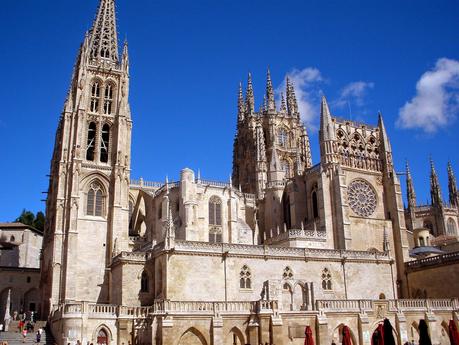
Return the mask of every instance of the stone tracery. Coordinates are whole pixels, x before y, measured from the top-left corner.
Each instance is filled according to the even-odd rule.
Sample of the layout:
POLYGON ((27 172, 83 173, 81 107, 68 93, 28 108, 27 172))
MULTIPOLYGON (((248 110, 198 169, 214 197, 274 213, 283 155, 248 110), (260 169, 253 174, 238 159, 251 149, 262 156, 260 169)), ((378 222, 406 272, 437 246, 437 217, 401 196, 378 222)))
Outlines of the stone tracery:
POLYGON ((354 212, 358 215, 363 217, 367 217, 371 216, 374 212, 376 208, 376 204, 377 200, 376 195, 373 189, 370 184, 363 180, 354 180, 349 186, 348 189, 348 199, 349 205, 354 212))

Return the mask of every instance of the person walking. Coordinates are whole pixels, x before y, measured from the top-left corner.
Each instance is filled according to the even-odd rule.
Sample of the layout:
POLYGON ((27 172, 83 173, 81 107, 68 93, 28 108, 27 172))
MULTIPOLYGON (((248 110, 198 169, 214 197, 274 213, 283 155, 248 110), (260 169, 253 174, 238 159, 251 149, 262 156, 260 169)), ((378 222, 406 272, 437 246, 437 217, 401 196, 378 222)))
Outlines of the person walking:
POLYGON ((40 343, 41 339, 41 334, 39 329, 36 334, 36 342, 39 343, 40 343))
POLYGON ((24 344, 27 336, 27 330, 25 327, 22 331, 22 333, 23 339, 22 341, 24 344))

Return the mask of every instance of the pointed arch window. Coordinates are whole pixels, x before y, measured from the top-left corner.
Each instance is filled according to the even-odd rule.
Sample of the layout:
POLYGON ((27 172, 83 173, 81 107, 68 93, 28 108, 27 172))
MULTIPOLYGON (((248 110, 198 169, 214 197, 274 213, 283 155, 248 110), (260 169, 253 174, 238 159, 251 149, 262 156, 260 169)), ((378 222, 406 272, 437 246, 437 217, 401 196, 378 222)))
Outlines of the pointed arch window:
POLYGON ((288 135, 287 131, 283 128, 280 128, 278 131, 277 139, 279 146, 283 147, 287 147, 288 145, 288 135))
POLYGON ((87 136, 87 140, 86 159, 89 161, 94 161, 95 146, 96 130, 96 125, 94 122, 90 122, 88 128, 87 136))
POLYGON ((104 208, 104 194, 101 187, 99 183, 95 182, 90 185, 87 195, 87 203, 86 214, 90 216, 95 216, 102 217, 104 208))
POLYGON ((244 265, 241 270, 240 275, 240 288, 243 289, 250 289, 252 288, 251 279, 251 273, 250 268, 246 265, 244 265))
POLYGON ((91 96, 90 111, 95 113, 99 111, 100 95, 100 83, 96 81, 96 82, 93 83, 91 90, 91 96))
POLYGON ((284 170, 285 176, 287 178, 291 177, 291 173, 290 164, 287 160, 282 160, 281 163, 281 168, 283 172, 284 170))
POLYGON ((209 225, 217 226, 221 226, 222 225, 222 221, 221 212, 222 204, 221 199, 215 196, 210 198, 209 203, 209 225))
POLYGON ((312 196, 313 215, 313 218, 316 219, 319 217, 318 207, 318 203, 317 192, 315 191, 313 191, 312 196))
POLYGON ((110 128, 109 124, 105 124, 102 128, 101 136, 100 153, 100 161, 104 163, 108 162, 109 147, 110 135, 110 128))
POLYGON ((452 236, 456 235, 456 224, 452 218, 449 218, 447 222, 447 234, 452 236))
POLYGON ((149 290, 149 280, 148 275, 146 271, 143 271, 141 277, 141 292, 148 292, 149 290))
POLYGON ((332 290, 332 279, 331 274, 328 268, 324 268, 324 269, 322 272, 322 277, 321 275, 322 281, 322 289, 325 290, 332 290))
POLYGON ((110 84, 107 84, 105 88, 104 103, 104 114, 108 115, 112 114, 113 96, 113 85, 109 83, 110 84))

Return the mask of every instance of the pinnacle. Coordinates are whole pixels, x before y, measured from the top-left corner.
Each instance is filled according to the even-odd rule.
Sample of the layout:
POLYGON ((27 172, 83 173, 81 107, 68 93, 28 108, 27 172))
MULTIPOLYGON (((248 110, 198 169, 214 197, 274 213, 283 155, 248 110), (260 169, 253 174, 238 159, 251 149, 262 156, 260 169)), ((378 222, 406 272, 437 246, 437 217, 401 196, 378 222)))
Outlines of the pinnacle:
POLYGON ((99 6, 97 12, 96 18, 90 31, 90 45, 91 57, 98 60, 101 59, 110 60, 114 62, 119 62, 118 53, 118 42, 116 22, 115 1, 113 0, 100 0, 99 6))

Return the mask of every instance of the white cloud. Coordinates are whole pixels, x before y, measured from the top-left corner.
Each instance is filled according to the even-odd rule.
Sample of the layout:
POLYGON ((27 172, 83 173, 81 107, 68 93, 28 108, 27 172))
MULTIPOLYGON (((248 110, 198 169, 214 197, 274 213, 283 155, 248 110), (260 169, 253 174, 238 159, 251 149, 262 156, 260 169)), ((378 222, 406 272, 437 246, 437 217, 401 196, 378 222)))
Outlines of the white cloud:
POLYGON ((399 116, 396 123, 401 128, 413 129, 418 128, 428 133, 434 133, 439 129, 445 127, 455 119, 459 108, 459 61, 445 58, 441 58, 436 63, 435 67, 431 70, 424 73, 416 84, 416 95, 399 110, 399 116))
POLYGON ((285 95, 286 79, 287 76, 294 85, 296 97, 298 102, 299 111, 301 115, 302 120, 307 124, 309 128, 314 129, 315 125, 313 124, 314 120, 318 118, 318 110, 320 103, 320 97, 321 91, 319 86, 324 80, 318 68, 308 67, 303 69, 294 69, 286 75, 283 82, 275 91, 278 96, 283 92, 285 95))
POLYGON ((348 102, 353 103, 360 107, 364 105, 364 98, 368 90, 374 87, 374 82, 356 81, 357 82, 352 82, 348 84, 343 88, 341 89, 340 94, 338 98, 333 104, 338 107, 342 107, 348 104, 348 102))

